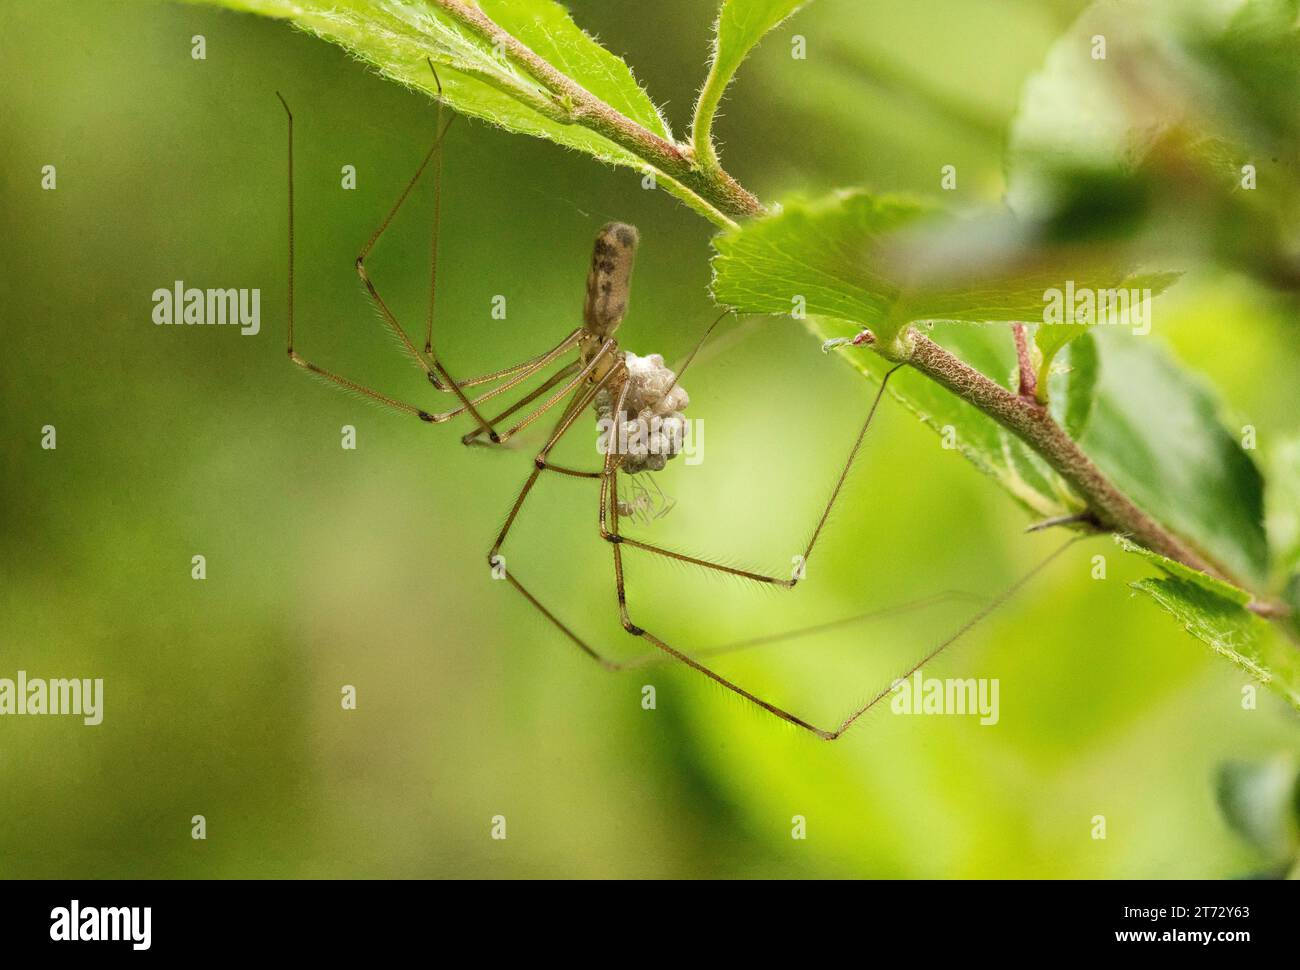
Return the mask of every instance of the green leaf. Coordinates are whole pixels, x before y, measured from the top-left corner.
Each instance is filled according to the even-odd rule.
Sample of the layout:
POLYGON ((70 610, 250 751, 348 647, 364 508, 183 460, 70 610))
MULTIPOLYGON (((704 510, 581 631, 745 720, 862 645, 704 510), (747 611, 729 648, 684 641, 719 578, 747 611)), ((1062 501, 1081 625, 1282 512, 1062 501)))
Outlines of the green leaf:
POLYGON ((742 62, 765 35, 805 4, 809 0, 724 0, 715 27, 715 38, 710 69, 696 105, 692 129, 692 139, 698 163, 707 168, 718 168, 718 160, 712 138, 712 123, 723 95, 742 62))
POLYGON ((1275 579, 1285 580, 1300 571, 1300 438, 1293 438, 1279 442, 1273 447, 1270 461, 1266 502, 1267 515, 1266 520, 1268 535, 1274 558, 1275 579))
MULTIPOLYGON (((444 102, 452 109, 520 134, 543 138, 585 153, 601 161, 645 171, 653 169, 642 157, 569 117, 568 107, 523 65, 498 53, 492 41, 429 0, 202 0, 188 0, 289 20, 305 31, 339 45, 389 79, 436 97, 439 90, 425 58, 437 64, 444 102)), ((665 120, 625 63, 581 30, 561 5, 551 0, 482 0, 477 5, 502 31, 521 41, 549 65, 656 136, 672 139, 665 120)), ((654 169, 658 182, 708 219, 725 224, 728 220, 702 199, 666 173, 654 169)))
POLYGON ((1067 249, 1046 247, 1043 254, 1006 263, 985 262, 984 251, 992 241, 1019 237, 1019 230, 1002 218, 960 221, 946 217, 936 207, 911 199, 851 191, 814 201, 792 200, 777 214, 736 227, 716 238, 714 294, 718 301, 744 312, 789 313, 798 308, 870 328, 887 354, 905 325, 913 321, 996 322, 1043 320, 1047 293, 1074 281, 1079 290, 1110 291, 1125 282, 1157 292, 1174 279, 1169 273, 1135 277, 1098 258, 1067 249))
MULTIPOLYGON (((307 31, 342 46, 389 78, 434 96, 438 90, 425 58, 431 58, 438 67, 447 103, 456 110, 517 132, 547 138, 614 163, 633 164, 630 153, 589 129, 562 121, 563 107, 523 66, 497 54, 492 43, 433 3, 416 0, 387 0, 383 4, 358 0, 199 0, 217 5, 290 20, 307 31)), ((577 27, 562 6, 552 0, 483 0, 478 6, 506 33, 518 39, 562 73, 633 120, 666 138, 668 126, 625 64, 577 27)))
POLYGON ((1219 402, 1210 387, 1177 364, 1154 339, 1108 328, 1097 334, 1101 362, 1092 415, 1079 443, 1106 475, 1143 509, 1184 537, 1240 579, 1257 587, 1266 585, 1269 569, 1268 541, 1263 525, 1263 477, 1238 440, 1222 423, 1219 402))
POLYGON ((744 312, 786 314, 804 310, 871 328, 883 344, 891 343, 904 323, 892 314, 901 296, 899 284, 879 263, 883 243, 895 230, 914 224, 935 210, 910 199, 847 192, 816 202, 793 201, 777 214, 753 221, 716 237, 713 291, 716 301, 744 312))
POLYGON ((1300 649, 1284 638, 1278 629, 1247 608, 1252 599, 1251 594, 1138 546, 1121 535, 1115 540, 1126 551, 1142 557, 1157 567, 1164 576, 1139 581, 1129 585, 1151 598, 1182 625, 1186 631, 1286 698, 1289 703, 1300 710, 1300 649))
POLYGON ((1100 367, 1096 343, 1091 333, 1086 333, 1069 345, 1068 364, 1065 374, 1066 391, 1064 395, 1057 394, 1055 400, 1065 399, 1064 413, 1056 415, 1058 422, 1062 423, 1067 433, 1077 441, 1084 433, 1092 413, 1100 367))
POLYGON ((1292 609, 1291 626, 1296 636, 1300 638, 1300 437, 1281 441, 1272 450, 1266 494, 1266 525, 1269 542, 1273 555, 1273 580, 1283 599, 1292 609))
POLYGON ((1262 762, 1228 761, 1220 766, 1216 783, 1216 794, 1220 810, 1231 828, 1258 849, 1272 858, 1280 859, 1292 857, 1300 846, 1300 766, 1293 755, 1284 754, 1262 762))

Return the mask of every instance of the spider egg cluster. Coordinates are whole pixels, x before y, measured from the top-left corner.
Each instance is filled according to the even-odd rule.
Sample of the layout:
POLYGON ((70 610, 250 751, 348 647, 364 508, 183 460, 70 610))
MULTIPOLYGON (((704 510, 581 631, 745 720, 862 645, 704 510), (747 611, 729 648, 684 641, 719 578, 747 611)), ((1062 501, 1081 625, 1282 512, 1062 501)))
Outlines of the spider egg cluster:
POLYGON ((627 374, 627 389, 623 410, 616 421, 612 411, 619 392, 601 389, 595 400, 599 426, 609 432, 609 446, 623 457, 618 469, 628 474, 663 470, 668 460, 682 452, 687 422, 682 412, 689 404, 689 397, 685 390, 675 384, 676 374, 666 367, 662 356, 656 353, 643 357, 625 351, 624 358, 627 374))

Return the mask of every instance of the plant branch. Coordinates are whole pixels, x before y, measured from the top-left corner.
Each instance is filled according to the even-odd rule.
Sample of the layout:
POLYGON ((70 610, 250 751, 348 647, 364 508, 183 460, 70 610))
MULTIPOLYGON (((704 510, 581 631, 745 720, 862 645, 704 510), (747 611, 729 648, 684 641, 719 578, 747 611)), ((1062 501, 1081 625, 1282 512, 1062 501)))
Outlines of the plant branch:
POLYGON ((1153 551, 1209 575, 1243 586, 1177 535, 1153 519, 1114 485, 1034 398, 1009 391, 917 331, 911 329, 902 342, 905 348, 900 359, 997 421, 1036 451, 1086 502, 1088 512, 1102 528, 1126 534, 1153 551))
POLYGON ((509 57, 524 68, 553 96, 566 121, 588 128, 633 153, 702 199, 731 220, 765 214, 765 210, 759 200, 722 169, 715 166, 698 166, 691 147, 662 137, 630 119, 577 83, 494 22, 481 10, 460 0, 430 0, 435 6, 490 44, 500 44, 509 57))

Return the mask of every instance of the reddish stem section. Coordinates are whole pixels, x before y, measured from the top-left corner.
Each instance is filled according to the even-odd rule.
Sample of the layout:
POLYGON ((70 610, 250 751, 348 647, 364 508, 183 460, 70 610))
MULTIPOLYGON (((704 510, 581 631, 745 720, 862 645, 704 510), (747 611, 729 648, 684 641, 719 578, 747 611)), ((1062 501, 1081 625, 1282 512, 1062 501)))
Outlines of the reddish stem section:
POLYGON ((1037 401, 1037 376, 1030 351, 1025 324, 1021 323, 1014 323, 1013 330, 1015 339, 1019 369, 1019 397, 1029 400, 1037 401))

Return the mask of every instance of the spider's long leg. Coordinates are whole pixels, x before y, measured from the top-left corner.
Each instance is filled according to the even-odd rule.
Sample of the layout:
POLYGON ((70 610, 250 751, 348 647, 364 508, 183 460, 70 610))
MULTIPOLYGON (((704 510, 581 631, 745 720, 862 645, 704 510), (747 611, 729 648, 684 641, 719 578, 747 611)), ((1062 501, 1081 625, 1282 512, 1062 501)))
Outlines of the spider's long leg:
POLYGON ((442 148, 446 133, 454 120, 442 123, 443 107, 439 100, 438 117, 438 133, 433 145, 377 229, 373 232, 356 259, 355 264, 359 277, 387 327, 396 337, 406 353, 421 366, 430 382, 436 389, 445 393, 456 393, 456 388, 475 387, 517 374, 539 363, 545 363, 546 352, 500 370, 470 378, 451 380, 438 361, 432 342, 432 331, 436 290, 436 274, 441 205, 441 170, 442 148), (435 163, 435 197, 431 249, 431 282, 424 352, 428 359, 421 355, 380 294, 365 264, 371 252, 388 229, 431 163, 435 163))
MULTIPOLYGON (((718 684, 746 699, 777 717, 828 741, 837 740, 860 718, 891 694, 892 684, 880 690, 864 704, 855 709, 832 730, 819 728, 790 711, 760 697, 719 674, 696 658, 683 653, 633 622, 627 607, 621 543, 614 541, 612 548, 617 596, 621 623, 627 633, 648 641, 664 654, 689 666, 718 684)), ((1069 539, 986 604, 905 671, 896 679, 907 679, 963 636, 1002 605, 1082 536, 1076 536, 1069 539)), ((617 469, 608 463, 602 485, 601 519, 605 517, 607 503, 613 535, 617 536, 618 520, 617 497, 617 469), (604 486, 607 481, 610 486, 608 494, 604 486)))
MULTIPOLYGON (((366 261, 373 249, 392 223, 432 161, 436 158, 440 170, 443 143, 447 129, 442 126, 441 102, 439 104, 438 127, 434 143, 422 160, 414 175, 409 180, 381 223, 370 236, 355 261, 356 270, 370 298, 378 310, 385 325, 397 339, 408 356, 422 368, 430 382, 440 389, 450 390, 442 386, 433 365, 420 353, 377 290, 366 267, 366 261)), ((431 347, 426 346, 425 353, 432 355, 431 347)), ((440 196, 440 186, 436 190, 440 196)))
MULTIPOLYGON (((494 428, 477 413, 476 406, 510 390, 527 380, 575 346, 582 329, 575 329, 551 350, 523 365, 523 369, 504 382, 470 400, 461 395, 462 403, 459 407, 432 415, 431 420, 439 424, 468 412, 477 419, 479 433, 486 432, 493 443, 501 443, 508 435, 499 437, 494 428)), ((544 406, 542 410, 554 406, 555 400, 544 406)), ((511 428, 510 435, 520 429, 511 428)), ((441 365, 435 360, 434 364, 441 369, 441 365)))
MULTIPOLYGON (((579 361, 575 360, 567 364, 551 376, 543 383, 506 409, 489 419, 489 424, 494 426, 506 418, 522 409, 544 394, 561 381, 569 377, 580 367, 579 361)), ((476 443, 483 433, 483 428, 475 428, 465 434, 462 438, 462 443, 468 445, 476 443)))
POLYGON ((433 345, 433 326, 435 313, 438 249, 441 208, 442 145, 451 122, 443 123, 444 112, 441 83, 431 59, 426 59, 434 78, 438 97, 437 136, 433 145, 385 218, 364 246, 355 263, 359 277, 384 320, 410 356, 423 368, 430 383, 438 390, 452 393, 460 400, 460 408, 433 416, 436 424, 465 412, 469 413, 479 428, 488 433, 493 443, 497 443, 495 429, 477 412, 476 405, 487 398, 503 392, 533 374, 566 348, 564 343, 547 353, 518 365, 465 381, 456 381, 439 359, 433 345), (365 267, 366 258, 390 225, 431 162, 435 163, 434 210, 431 232, 430 283, 424 356, 417 352, 409 337, 381 296, 365 267), (519 376, 472 402, 465 394, 464 387, 490 382, 511 375, 519 376))
POLYGON ((419 407, 396 399, 321 367, 299 355, 295 349, 294 334, 294 204, 293 153, 293 116, 284 98, 277 91, 277 96, 283 105, 288 121, 288 253, 287 276, 287 354, 294 364, 343 388, 359 394, 395 411, 415 416, 425 421, 432 421, 432 416, 419 407))
MULTIPOLYGON (((557 404, 580 384, 607 358, 614 353, 617 345, 612 337, 605 341, 594 355, 570 381, 530 414, 502 433, 490 432, 493 442, 502 443, 532 423, 557 404)), ((605 378, 620 368, 613 367, 606 373, 605 378)), ((576 414, 566 414, 566 418, 570 421, 576 414)), ((605 382, 603 377, 598 384, 605 382)))
POLYGON ((706 329, 677 371, 673 382, 668 389, 669 391, 680 382, 682 376, 690 366, 722 320, 729 316, 734 311, 727 309, 722 312, 706 329))
MULTIPOLYGON (((756 637, 747 638, 695 651, 690 655, 697 660, 731 654, 785 641, 791 641, 835 630, 841 630, 857 624, 908 614, 952 602, 984 603, 987 598, 967 591, 949 590, 891 606, 864 612, 850 616, 756 637)), ((621 663, 621 669, 637 669, 668 661, 672 658, 657 650, 621 663)))
MULTIPOLYGON (((496 557, 502 547, 528 496, 543 471, 553 470, 574 474, 572 470, 560 469, 549 462, 549 454, 574 425, 577 418, 605 385, 622 379, 622 367, 614 367, 589 387, 578 391, 561 416, 554 430, 534 460, 534 468, 522 487, 488 555, 489 563, 496 557)), ((600 477, 601 473, 594 473, 590 476, 585 473, 577 473, 582 477, 600 477)))
MULTIPOLYGON (((433 163, 433 213, 430 237, 430 284, 427 308, 424 353, 431 358, 435 358, 433 339, 436 303, 437 270, 442 200, 443 143, 445 134, 456 116, 444 123, 445 108, 440 79, 431 60, 426 58, 435 81, 437 100, 436 128, 438 135, 433 147, 383 224, 375 233, 358 259, 358 267, 396 214, 402 203, 429 164, 433 163)), ((538 357, 492 373, 445 384, 433 373, 429 374, 430 382, 440 391, 454 393, 454 383, 463 388, 484 384, 517 373, 542 358, 538 357)), ((370 290, 370 285, 363 272, 362 277, 370 290)), ((378 294, 374 293, 375 300, 381 303, 378 294)))
MULTIPOLYGON (((443 162, 442 141, 451 122, 443 125, 444 109, 441 82, 430 58, 429 65, 434 77, 437 90, 437 107, 436 128, 439 133, 435 146, 436 154, 434 182, 433 216, 430 237, 430 284, 427 308, 424 351, 427 356, 434 357, 433 330, 435 315, 438 256, 442 202, 442 182, 443 162)), ((431 382, 442 391, 447 389, 434 379, 431 374, 431 382)))
MULTIPOLYGON (((398 399, 321 366, 297 353, 294 337, 294 280, 295 246, 294 223, 293 115, 284 98, 276 92, 287 115, 288 150, 287 197, 288 201, 287 326, 287 353, 293 364, 346 390, 354 392, 396 412, 412 415, 428 423, 440 423, 467 411, 474 413, 482 429, 495 438, 495 431, 474 412, 474 404, 510 389, 542 369, 572 347, 580 331, 576 330, 552 349, 525 362, 484 377, 483 381, 514 375, 512 379, 472 402, 461 393, 462 406, 450 412, 432 413, 418 406, 398 399)), ((397 337, 406 351, 432 375, 429 364, 424 361, 366 276, 363 264, 365 256, 390 222, 415 183, 414 178, 358 259, 358 266, 387 326, 397 337)), ((437 373, 447 376, 441 364, 435 358, 431 365, 437 373)))
MULTIPOLYGON (((798 576, 786 578, 730 566, 704 558, 685 554, 605 530, 602 523, 601 536, 607 541, 632 547, 675 560, 755 581, 792 589, 798 582, 798 576)), ((886 373, 873 399, 865 420, 855 439, 829 498, 815 526, 801 559, 806 564, 840 494, 877 411, 890 377, 902 365, 898 365, 886 373)))
MULTIPOLYGON (((533 470, 522 487, 488 555, 489 564, 496 568, 499 561, 498 556, 529 495, 544 470, 576 477, 602 478, 604 473, 578 471, 555 465, 549 461, 549 453, 573 427, 577 418, 591 403, 602 387, 623 379, 621 367, 614 367, 589 388, 578 392, 561 417, 549 439, 536 456, 533 470)), ((608 669, 617 670, 619 665, 604 656, 566 625, 525 587, 512 570, 506 567, 504 575, 513 587, 550 622, 582 651, 608 669)))

